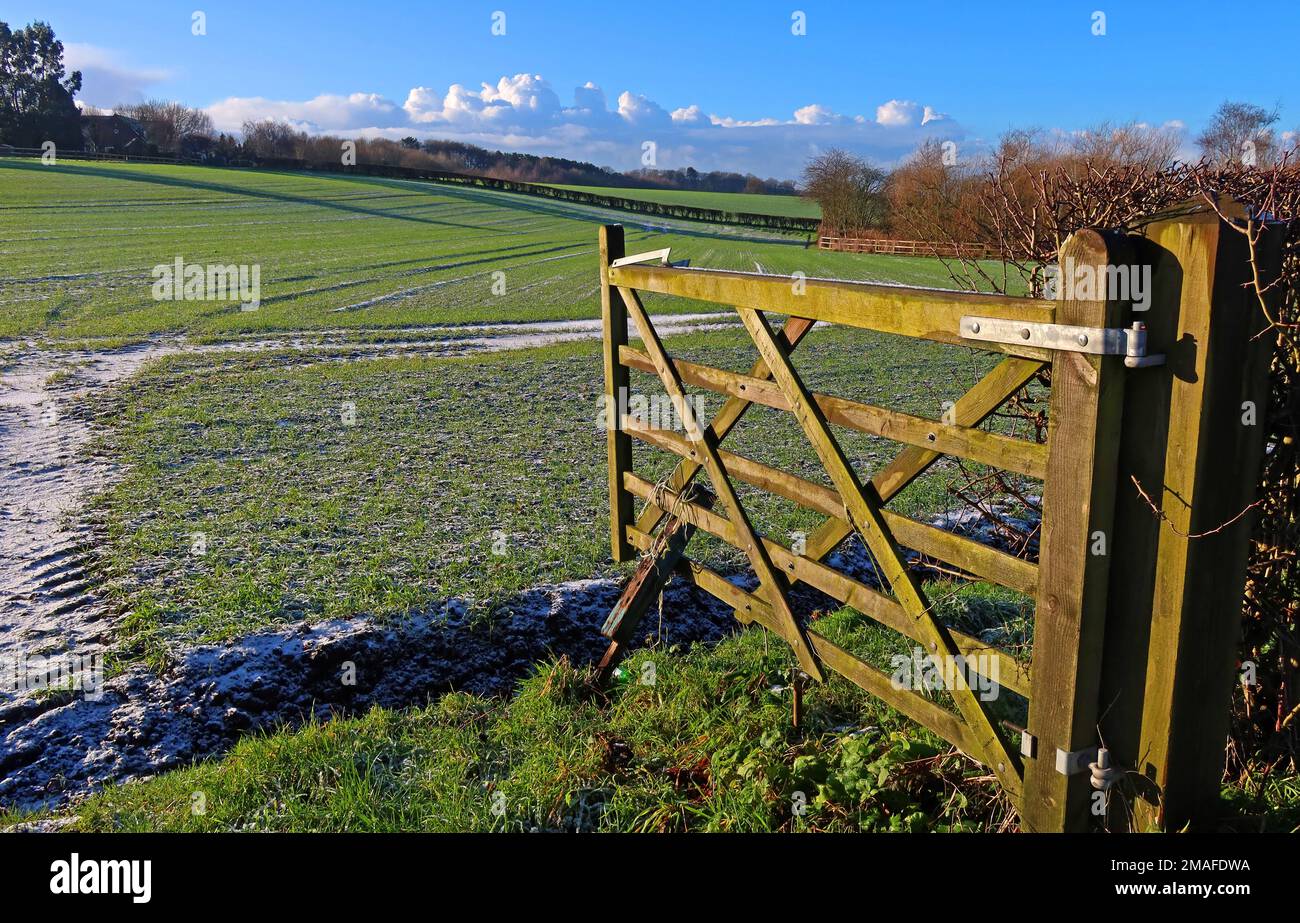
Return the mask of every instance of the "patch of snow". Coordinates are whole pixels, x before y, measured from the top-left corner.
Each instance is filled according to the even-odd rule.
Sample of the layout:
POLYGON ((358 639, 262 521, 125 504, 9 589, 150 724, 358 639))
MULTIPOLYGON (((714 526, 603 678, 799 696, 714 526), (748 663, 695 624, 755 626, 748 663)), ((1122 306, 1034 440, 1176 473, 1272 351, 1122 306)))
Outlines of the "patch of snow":
MULTIPOLYGON (((420 704, 454 689, 488 696, 507 694, 542 661, 562 655, 581 665, 598 660, 607 645, 598 628, 620 595, 614 580, 585 580, 537 587, 504 603, 488 622, 476 620, 464 600, 386 623, 363 618, 294 624, 227 643, 195 646, 160 675, 138 665, 106 681, 96 697, 21 699, 0 707, 0 803, 20 807, 55 806, 110 783, 140 779, 227 751, 245 732, 300 724, 307 719, 360 713, 374 706, 401 707, 420 704)), ((737 627, 730 608, 676 580, 665 590, 663 634, 654 611, 643 621, 639 634, 667 645, 717 640, 737 627)))

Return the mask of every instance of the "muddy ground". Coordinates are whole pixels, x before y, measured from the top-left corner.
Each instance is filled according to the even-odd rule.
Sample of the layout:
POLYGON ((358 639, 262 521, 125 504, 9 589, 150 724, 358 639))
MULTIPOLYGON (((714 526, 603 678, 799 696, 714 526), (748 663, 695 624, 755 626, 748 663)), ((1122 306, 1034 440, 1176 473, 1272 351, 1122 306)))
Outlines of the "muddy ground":
MULTIPOLYGON (((161 674, 138 665, 106 681, 88 695, 25 691, 15 686, 14 665, 38 656, 55 659, 70 652, 87 659, 111 651, 117 615, 98 597, 88 565, 95 526, 82 512, 88 498, 110 485, 118 472, 111 459, 96 456, 89 448, 100 424, 88 411, 92 397, 122 382, 155 357, 181 353, 234 351, 297 351, 291 361, 307 363, 389 355, 445 356, 529 347, 600 337, 599 320, 411 329, 398 340, 359 343, 344 331, 314 331, 199 345, 168 336, 118 349, 48 349, 37 343, 10 343, 0 354, 0 740, 0 805, 28 807, 63 802, 110 782, 142 777, 226 750, 248 729, 300 722, 310 716, 417 703, 450 689, 504 693, 538 661, 556 654, 587 662, 604 651, 598 628, 619 593, 612 581, 587 581, 536 588, 506 603, 489 631, 465 623, 466 604, 449 600, 436 610, 382 625, 367 619, 294 625, 229 644, 191 648, 161 674)), ((681 588, 673 590, 673 608, 691 615, 672 619, 668 643, 717 638, 733 625, 730 612, 681 588)), ((656 327, 666 334, 735 325, 733 314, 656 316, 656 327)))

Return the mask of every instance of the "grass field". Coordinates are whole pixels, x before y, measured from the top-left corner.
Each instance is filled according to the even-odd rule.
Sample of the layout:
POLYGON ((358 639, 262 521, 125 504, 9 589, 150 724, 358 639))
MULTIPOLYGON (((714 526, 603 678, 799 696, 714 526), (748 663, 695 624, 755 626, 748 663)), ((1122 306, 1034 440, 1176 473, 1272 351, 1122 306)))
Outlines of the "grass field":
MULTIPOLYGON (((121 477, 91 500, 94 580, 116 612, 114 667, 164 669, 174 653, 299 621, 369 616, 393 625, 455 599, 478 612, 491 632, 495 606, 534 586, 627 573, 609 559, 603 431, 597 425, 602 376, 598 345, 590 342, 456 358, 351 358, 293 351, 187 353, 160 359, 83 409, 104 424, 92 451, 115 462, 121 477), (204 535, 205 554, 193 554, 194 534, 204 535)), ((760 631, 744 631, 712 648, 644 650, 661 669, 654 688, 625 683, 605 702, 567 662, 542 664, 511 700, 451 694, 423 707, 367 714, 249 737, 230 755, 142 783, 112 788, 75 809, 85 829, 990 829, 1007 815, 982 772, 841 679, 809 693, 809 722, 801 737, 788 728, 790 652, 760 631), (203 792, 207 811, 192 811, 192 793, 203 792)), ((396 181, 148 166, 0 164, 0 337, 35 336, 66 345, 104 337, 103 346, 166 332, 213 340, 280 331, 349 330, 359 340, 423 326, 597 317, 595 233, 612 214, 502 194, 396 181), (153 301, 150 268, 182 256, 187 262, 260 263, 264 303, 253 313, 231 304, 153 301), (492 294, 494 271, 505 272, 506 293, 492 294)), ((809 386, 934 418, 991 364, 985 354, 847 329, 820 328, 798 349, 809 386)), ((751 239, 728 228, 649 230, 629 222, 629 250, 667 245, 697 265, 944 286, 947 271, 932 260, 818 252, 796 238, 751 239)), ((945 621, 1022 642, 1028 639, 1026 600, 989 585, 939 580, 928 587, 945 621)), ((735 450, 825 484, 814 455, 788 415, 757 407, 728 441, 735 450)), ((908 645, 848 610, 820 614, 821 629, 882 667, 908 645)), ((673 353, 724 368, 747 369, 754 350, 735 329, 673 337, 673 353)), ((814 526, 819 517, 743 486, 740 493, 758 527, 779 539, 814 526)), ((953 507, 943 463, 892 502, 897 511, 923 518, 953 507)), ((842 444, 860 470, 875 470, 898 446, 845 431, 842 444)), ((700 537, 691 553, 727 573, 746 570, 737 552, 700 537)), ((637 449, 637 469, 652 481, 668 469, 669 457, 637 449)), ((699 311, 701 305, 650 298, 654 312, 699 311)), ((656 394, 660 387, 635 372, 633 389, 656 394)))
MULTIPOLYGON (((136 785, 116 786, 78 807, 74 829, 109 831, 380 831, 385 830, 472 831, 596 830, 651 831, 936 831, 996 828, 1009 809, 984 772, 839 677, 808 693, 805 731, 790 729, 790 655, 757 632, 746 632, 708 648, 643 650, 626 663, 626 677, 644 677, 648 662, 655 668, 653 685, 634 680, 616 684, 608 700, 590 687, 588 674, 564 662, 543 664, 508 702, 455 693, 425 707, 398 712, 377 709, 357 719, 312 724, 295 733, 248 737, 227 757, 136 785)), ((882 634, 844 612, 821 620, 818 629, 859 650, 884 651, 882 634)))
MULTIPOLYGON (((99 552, 107 584, 137 641, 182 642, 228 638, 287 619, 398 614, 450 598, 478 600, 484 607, 538 583, 615 575, 601 521, 606 500, 604 434, 597 424, 602 381, 598 345, 586 343, 455 359, 390 359, 293 367, 294 356, 232 356, 214 367, 205 355, 161 360, 112 398, 114 424, 101 450, 125 464, 126 476, 98 501, 108 538, 99 552), (207 555, 190 554, 190 534, 207 535, 207 555), (355 423, 344 426, 340 410, 345 401, 355 406, 355 423)), ((829 392, 865 394, 867 400, 932 417, 978 378, 989 362, 962 350, 844 329, 818 330, 798 351, 810 385, 829 392)), ((786 413, 757 407, 727 442, 735 451, 827 484, 815 455, 786 413)), ((813 529, 819 517, 789 502, 745 487, 741 494, 756 524, 778 537, 813 529)), ((738 331, 675 337, 675 352, 723 368, 753 361, 738 331)), ((942 463, 893 501, 894 509, 920 517, 953 507, 945 488, 952 471, 942 463)), ((842 441, 851 458, 866 471, 883 465, 897 448, 883 439, 845 431, 842 441)), ((738 552, 699 538, 706 560, 728 571, 744 569, 738 552)), ((670 455, 638 449, 638 470, 654 481, 667 471, 670 455)), ((659 388, 638 372, 633 391, 653 395, 659 388)), ((710 414, 721 400, 708 397, 710 414)))
POLYGON ((795 217, 820 218, 820 209, 816 202, 799 196, 738 193, 724 193, 661 189, 633 189, 592 186, 552 184, 560 188, 665 204, 684 205, 730 212, 795 217))
MULTIPOLYGON (((0 338, 38 334, 67 339, 94 337, 138 338, 160 332, 181 332, 207 339, 275 331, 325 329, 392 329, 413 326, 599 317, 595 239, 599 223, 625 223, 629 252, 666 246, 698 266, 895 282, 950 287, 948 272, 936 261, 904 257, 838 254, 808 249, 806 239, 682 222, 646 224, 632 216, 524 196, 406 181, 170 166, 66 163, 55 166, 7 159, 0 162, 0 338), (235 301, 154 301, 152 268, 180 257, 188 263, 261 266, 261 309, 243 312, 235 301)), ((655 309, 691 313, 702 306, 679 300, 655 309)))

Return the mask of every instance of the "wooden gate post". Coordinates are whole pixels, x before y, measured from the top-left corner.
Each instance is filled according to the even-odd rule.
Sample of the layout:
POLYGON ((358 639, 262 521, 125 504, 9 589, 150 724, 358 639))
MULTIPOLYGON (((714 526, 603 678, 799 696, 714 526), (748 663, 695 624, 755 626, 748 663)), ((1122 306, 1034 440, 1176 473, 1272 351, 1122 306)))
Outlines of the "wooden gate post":
POLYGON ((622 413, 629 396, 630 376, 628 368, 619 362, 619 349, 628 343, 628 316, 626 306, 618 289, 610 285, 608 275, 610 262, 625 256, 624 228, 620 225, 605 225, 599 230, 599 262, 603 332, 604 396, 604 417, 607 435, 608 471, 609 476, 611 553, 614 560, 620 562, 630 560, 636 555, 628 540, 625 528, 634 522, 634 497, 625 489, 623 475, 631 469, 631 439, 623 428, 622 413))
MULTIPOLYGON (((1107 661, 1101 699, 1108 711, 1102 729, 1117 766, 1133 774, 1124 795, 1134 798, 1132 816, 1118 819, 1142 831, 1210 822, 1217 812, 1239 637, 1246 560, 1262 454, 1272 337, 1259 335, 1268 322, 1253 287, 1248 239, 1205 203, 1180 209, 1184 214, 1151 223, 1134 243, 1138 263, 1154 266, 1149 351, 1168 353, 1167 365, 1132 383, 1127 402, 1118 515, 1124 534, 1107 623, 1107 661)), ((1275 278, 1280 265, 1280 234, 1264 234, 1254 256, 1264 281, 1275 278)), ((1227 200, 1218 206, 1224 214, 1241 220, 1245 212, 1227 200)))
MULTIPOLYGON (((1098 697, 1109 569, 1113 550, 1112 519, 1125 370, 1122 357, 1058 351, 1053 360, 1048 444, 1049 456, 1044 488, 1040 556, 1040 580, 1036 601, 1028 729, 1034 752, 1025 762, 1025 783, 1020 812, 1024 829, 1037 833, 1088 828, 1088 773, 1070 765, 1070 755, 1097 745, 1098 697)), ((1117 262, 1118 240, 1093 231, 1080 231, 1061 246, 1061 291, 1056 323, 1094 327, 1114 327, 1120 324, 1119 303, 1106 300, 1107 264, 1117 262)))

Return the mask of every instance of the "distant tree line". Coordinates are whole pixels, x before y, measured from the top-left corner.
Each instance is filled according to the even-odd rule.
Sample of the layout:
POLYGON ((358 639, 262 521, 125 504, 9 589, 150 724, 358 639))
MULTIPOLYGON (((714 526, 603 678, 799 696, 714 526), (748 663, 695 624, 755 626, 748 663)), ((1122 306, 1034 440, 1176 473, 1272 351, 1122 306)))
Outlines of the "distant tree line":
MULTIPOLYGON (((953 143, 929 139, 889 173, 846 151, 826 150, 809 161, 802 178, 804 194, 819 202, 823 216, 823 233, 853 237, 889 237, 948 243, 997 243, 1000 232, 990 203, 1009 197, 1013 205, 1041 198, 1043 176, 1083 177, 1110 168, 1126 168, 1135 176, 1164 172, 1179 162, 1183 141, 1182 129, 1135 124, 1103 124, 1065 135, 1035 130, 1008 130, 989 153, 971 157, 953 143)), ((1227 101, 1218 108, 1203 132, 1194 139, 1203 165, 1268 170, 1276 165, 1297 165, 1300 131, 1278 133, 1279 112, 1246 103, 1227 101)))
POLYGON ((243 155, 251 159, 264 158, 300 159, 316 164, 339 163, 344 141, 353 140, 358 163, 466 173, 523 183, 595 186, 632 189, 661 189, 789 195, 800 194, 794 182, 724 171, 702 172, 692 167, 675 170, 642 169, 626 172, 566 158, 497 151, 462 142, 409 137, 396 141, 386 139, 348 139, 332 135, 312 135, 279 120, 246 121, 242 127, 243 155))

